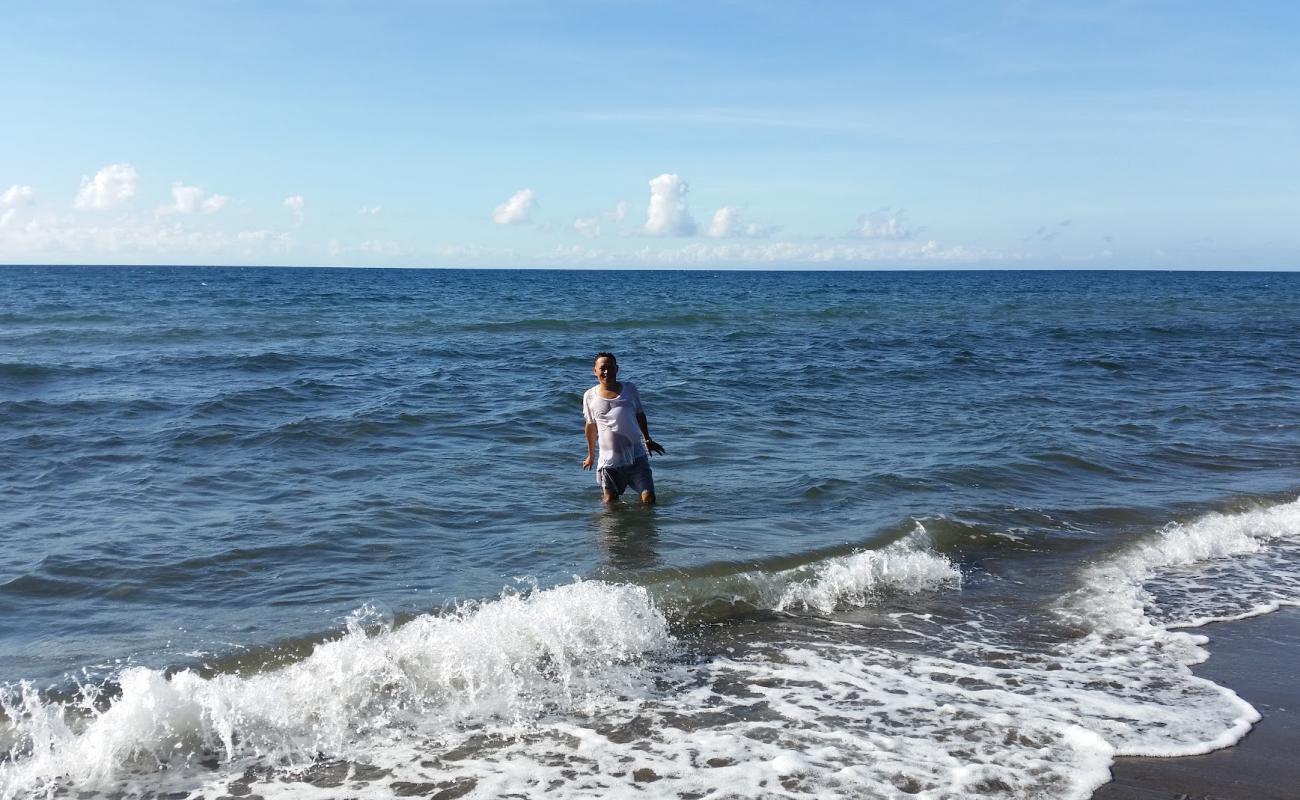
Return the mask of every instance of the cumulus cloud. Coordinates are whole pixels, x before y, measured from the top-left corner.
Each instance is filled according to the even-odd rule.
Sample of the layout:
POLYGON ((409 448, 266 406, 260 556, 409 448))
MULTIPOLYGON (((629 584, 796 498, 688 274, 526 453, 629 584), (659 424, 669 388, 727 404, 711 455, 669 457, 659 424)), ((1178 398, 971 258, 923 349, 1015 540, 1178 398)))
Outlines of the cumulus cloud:
POLYGON ((497 206, 493 211, 492 218, 497 224, 520 224, 529 222, 531 212, 535 204, 535 193, 532 189, 526 188, 516 192, 506 201, 497 206))
POLYGON ((712 238, 762 238, 770 235, 772 228, 755 223, 745 223, 738 209, 728 206, 724 206, 716 211, 708 228, 707 235, 712 238))
POLYGON ((194 186, 187 186, 178 180, 172 185, 173 204, 159 209, 159 214, 211 214, 220 211, 228 202, 229 198, 223 195, 215 194, 208 194, 204 189, 194 186))
POLYGON ((35 192, 31 186, 21 185, 14 184, 0 196, 0 209, 7 209, 11 210, 16 208, 30 205, 34 202, 35 192))
POLYGON ((294 216, 296 225, 302 225, 304 221, 304 209, 305 201, 303 195, 293 195, 284 199, 283 204, 294 216))
POLYGON ((908 228, 903 220, 903 213, 899 211, 895 212, 887 207, 859 217, 857 227, 850 234, 856 237, 865 239, 888 240, 906 240, 912 237, 913 231, 908 228))
POLYGON ((373 207, 362 205, 357 213, 364 215, 376 216, 380 214, 382 207, 377 205, 373 207))
POLYGON ((103 210, 117 207, 132 199, 136 195, 138 178, 135 170, 130 164, 113 164, 100 169, 94 177, 83 176, 80 189, 74 201, 74 209, 103 210))
POLYGON ((576 219, 573 225, 574 229, 580 234, 584 236, 593 237, 599 236, 601 232, 600 221, 598 217, 576 219))
POLYGON ((614 221, 622 223, 625 220, 630 210, 630 203, 624 200, 617 203, 613 212, 614 221))
POLYGON ((693 236, 696 231, 696 225, 684 200, 690 186, 678 175, 666 173, 660 175, 649 182, 650 190, 650 201, 647 220, 643 230, 654 235, 681 236, 693 236))

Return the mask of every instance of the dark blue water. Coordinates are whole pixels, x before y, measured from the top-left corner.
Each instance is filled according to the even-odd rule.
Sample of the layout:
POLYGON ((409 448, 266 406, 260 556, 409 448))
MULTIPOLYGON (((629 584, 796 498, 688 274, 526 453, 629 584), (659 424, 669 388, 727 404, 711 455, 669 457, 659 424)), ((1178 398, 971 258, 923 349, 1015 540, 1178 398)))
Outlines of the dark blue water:
POLYGON ((1052 569, 1007 564, 999 591, 1030 605, 1054 593, 1089 555, 1176 518, 1244 504, 1293 499, 1300 477, 1300 277, 1292 273, 1004 273, 623 272, 9 267, 0 275, 0 684, 30 679, 44 686, 84 669, 99 680, 127 666, 190 667, 250 652, 285 652, 341 629, 345 616, 364 605, 400 620, 459 600, 496 597, 507 587, 567 585, 575 576, 656 586, 662 601, 673 580, 780 569, 888 543, 923 519, 939 521, 942 553, 981 570, 991 534, 1014 532, 1034 552, 1057 554, 1052 569), (660 505, 603 510, 592 474, 579 469, 585 450, 580 402, 598 350, 613 350, 645 401, 651 430, 668 454, 654 460, 660 505))

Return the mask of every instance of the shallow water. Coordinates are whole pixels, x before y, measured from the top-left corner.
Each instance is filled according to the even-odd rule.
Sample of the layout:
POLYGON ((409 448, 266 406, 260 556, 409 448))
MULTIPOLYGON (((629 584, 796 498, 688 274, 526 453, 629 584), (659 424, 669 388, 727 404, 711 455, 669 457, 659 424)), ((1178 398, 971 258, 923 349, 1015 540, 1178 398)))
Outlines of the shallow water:
POLYGON ((621 795, 654 782, 661 795, 738 796, 1087 797, 1116 753, 1175 754, 1228 745, 1248 729, 1254 709, 1185 669, 1206 653, 1175 625, 1259 612, 1299 601, 1300 275, 1245 273, 718 273, 69 268, 1 268, 0 281, 0 523, 0 672, 12 755, 0 768, 5 796, 69 786, 83 790, 218 795, 246 784, 259 794, 418 793, 621 795), (646 401, 652 432, 669 454, 654 461, 661 505, 600 508, 592 474, 583 472, 580 397, 597 350, 612 349, 646 401))

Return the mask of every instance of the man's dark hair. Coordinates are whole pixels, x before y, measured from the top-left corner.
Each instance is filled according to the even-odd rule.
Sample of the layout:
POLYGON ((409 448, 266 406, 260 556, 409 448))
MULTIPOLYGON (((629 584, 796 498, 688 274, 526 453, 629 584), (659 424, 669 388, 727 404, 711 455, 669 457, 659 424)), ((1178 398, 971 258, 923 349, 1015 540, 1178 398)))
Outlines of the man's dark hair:
POLYGON ((606 357, 617 363, 617 358, 613 353, 606 351, 601 351, 596 354, 594 360, 593 358, 593 363, 604 357, 606 357))

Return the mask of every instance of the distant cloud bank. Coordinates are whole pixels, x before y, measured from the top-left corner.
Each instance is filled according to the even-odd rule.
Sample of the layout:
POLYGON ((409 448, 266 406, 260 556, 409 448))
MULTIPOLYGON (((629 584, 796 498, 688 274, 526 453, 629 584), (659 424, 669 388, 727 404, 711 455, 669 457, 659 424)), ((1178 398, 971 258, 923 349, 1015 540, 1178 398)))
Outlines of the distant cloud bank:
MULTIPOLYGON (((161 201, 167 192, 171 200, 148 211, 126 208, 141 192, 141 179, 133 165, 115 162, 83 177, 71 209, 37 208, 35 187, 15 182, 0 194, 0 256, 93 263, 96 256, 114 263, 159 260, 169 263, 365 263, 370 265, 549 267, 778 267, 933 266, 1019 263, 1026 254, 973 249, 920 236, 901 211, 886 206, 858 217, 854 228, 836 235, 818 231, 776 240, 780 225, 752 221, 741 204, 717 206, 704 225, 697 224, 687 201, 691 186, 680 173, 664 172, 649 180, 644 224, 630 221, 635 206, 625 199, 564 226, 540 220, 510 246, 491 244, 490 226, 531 224, 538 206, 536 189, 522 187, 492 209, 490 225, 480 218, 478 231, 467 227, 464 241, 423 240, 379 223, 380 205, 348 205, 357 212, 346 215, 357 228, 330 219, 330 239, 303 237, 306 203, 304 194, 276 195, 289 218, 248 219, 258 206, 241 204, 240 213, 202 221, 231 207, 231 197, 179 180, 151 187, 161 201), (114 215, 80 213, 123 208, 114 215)), ((1073 223, 1065 218, 1052 227, 1040 229, 1037 239, 1048 240, 1073 223)), ((1080 255, 1083 260, 1114 257, 1109 247, 1102 256, 1080 255)))

